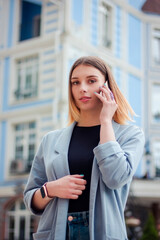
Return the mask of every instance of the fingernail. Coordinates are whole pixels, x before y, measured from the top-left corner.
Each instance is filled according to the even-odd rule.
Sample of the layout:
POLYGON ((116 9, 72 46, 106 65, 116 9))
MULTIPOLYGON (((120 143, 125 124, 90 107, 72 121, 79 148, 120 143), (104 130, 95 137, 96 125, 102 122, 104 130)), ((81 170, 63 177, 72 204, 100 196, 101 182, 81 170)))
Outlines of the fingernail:
POLYGON ((96 94, 97 94, 97 92, 93 92, 96 94))
POLYGON ((80 176, 84 176, 84 174, 80 174, 80 176))
POLYGON ((107 86, 105 81, 104 86, 107 86))

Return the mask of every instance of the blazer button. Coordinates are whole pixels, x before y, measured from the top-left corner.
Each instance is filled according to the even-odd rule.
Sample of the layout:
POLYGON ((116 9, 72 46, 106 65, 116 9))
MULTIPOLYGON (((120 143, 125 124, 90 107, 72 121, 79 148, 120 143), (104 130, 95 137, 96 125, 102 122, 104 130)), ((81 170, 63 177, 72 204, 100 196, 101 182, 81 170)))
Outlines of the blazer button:
POLYGON ((72 221, 73 219, 73 217, 72 216, 68 216, 68 221, 72 221))

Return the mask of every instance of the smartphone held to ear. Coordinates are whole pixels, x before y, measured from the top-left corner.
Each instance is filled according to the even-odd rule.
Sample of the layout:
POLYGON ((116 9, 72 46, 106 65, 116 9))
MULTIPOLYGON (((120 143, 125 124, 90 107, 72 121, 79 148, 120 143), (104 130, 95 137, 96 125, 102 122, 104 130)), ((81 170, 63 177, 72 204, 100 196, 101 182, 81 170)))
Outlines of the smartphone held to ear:
POLYGON ((114 96, 111 90, 110 95, 112 100, 114 100, 114 96))

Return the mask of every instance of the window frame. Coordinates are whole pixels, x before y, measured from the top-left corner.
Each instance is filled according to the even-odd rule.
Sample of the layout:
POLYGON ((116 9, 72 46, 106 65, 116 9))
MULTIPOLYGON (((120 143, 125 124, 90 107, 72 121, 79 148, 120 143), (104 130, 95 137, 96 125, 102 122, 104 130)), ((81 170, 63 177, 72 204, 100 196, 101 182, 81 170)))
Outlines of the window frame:
POLYGON ((153 89, 154 84, 155 85, 159 85, 160 88, 160 82, 158 81, 152 81, 150 85, 150 88, 148 89, 151 89, 150 106, 150 115, 149 113, 150 117, 150 120, 151 124, 155 126, 159 126, 160 124, 160 119, 159 122, 155 122, 153 115, 152 104, 153 106, 153 94, 154 96, 153 89))
POLYGON ((29 50, 26 54, 19 53, 17 54, 13 57, 11 57, 11 67, 10 76, 12 76, 12 81, 10 81, 9 96, 9 105, 13 105, 18 104, 27 103, 34 100, 38 99, 40 95, 40 79, 41 75, 40 68, 41 59, 40 52, 38 51, 33 51, 29 50), (18 60, 28 58, 33 57, 36 56, 37 58, 38 67, 37 68, 38 77, 37 82, 37 94, 36 96, 28 97, 29 98, 16 99, 15 94, 15 92, 17 88, 17 62, 18 60))
MULTIPOLYGON (((10 233, 9 226, 9 220, 11 216, 15 219, 14 220, 15 225, 13 229, 14 237, 15 239, 19 239, 20 235, 20 219, 23 217, 25 220, 25 225, 24 230, 25 228, 24 234, 25 232, 24 239, 30 239, 30 233, 31 235, 32 231, 27 231, 30 229, 31 223, 31 219, 34 218, 35 218, 35 225, 37 222, 38 218, 36 217, 28 211, 26 207, 23 209, 21 209, 21 203, 23 203, 23 199, 22 198, 18 198, 9 205, 9 207, 4 211, 6 212, 5 217, 6 221, 5 222, 5 239, 9 239, 9 231, 10 233), (11 209, 15 204, 15 210, 12 211, 11 209)), ((34 226, 37 227, 37 225, 34 226)))
POLYGON ((105 50, 113 51, 114 47, 114 40, 113 42, 114 34, 114 23, 115 19, 114 21, 115 10, 113 5, 114 4, 109 1, 105 0, 100 0, 99 7, 99 18, 98 16, 99 20, 98 19, 99 23, 99 27, 100 25, 99 32, 99 38, 98 40, 100 47, 107 49, 105 50), (103 34, 103 25, 102 12, 104 7, 108 8, 110 9, 109 13, 110 12, 111 17, 108 25, 110 25, 109 31, 107 35, 109 35, 110 36, 109 41, 110 42, 108 46, 107 46, 103 44, 103 38, 102 40, 103 34))
POLYGON ((30 38, 22 41, 20 41, 20 35, 21 25, 20 27, 21 23, 21 1, 23 0, 18 0, 16 1, 15 14, 15 27, 14 42, 15 44, 19 44, 24 42, 25 43, 27 41, 32 41, 34 39, 41 38, 43 33, 42 32, 43 26, 42 28, 43 20, 43 1, 41 0, 42 2, 41 9, 42 7, 41 12, 41 16, 40 31, 40 35, 35 37, 30 38))
POLYGON ((17 59, 15 63, 16 81, 16 89, 14 92, 15 96, 17 94, 18 96, 19 87, 20 87, 20 91, 19 95, 22 95, 23 97, 19 99, 18 97, 14 96, 15 100, 18 101, 30 99, 32 98, 36 98, 38 93, 38 89, 39 69, 39 59, 38 55, 33 55, 31 56, 29 58, 29 56, 19 59, 17 59), (31 85, 29 89, 27 89, 27 72, 30 67, 31 74, 30 75, 32 79, 31 80, 31 85), (20 85, 18 88, 19 71, 21 76, 20 83, 20 85), (26 95, 28 92, 29 96, 31 94, 31 96, 25 97, 25 93, 26 95), (32 93, 32 90, 36 91, 35 95, 34 92, 32 93), (32 95, 33 94, 33 97, 32 95))
POLYGON ((13 125, 13 130, 14 142, 13 146, 14 150, 14 160, 11 160, 10 163, 9 173, 12 175, 27 174, 30 172, 28 171, 27 171, 26 167, 29 166, 30 161, 29 158, 29 147, 31 144, 30 139, 30 135, 34 134, 35 135, 34 146, 35 151, 34 149, 33 159, 36 152, 36 126, 35 124, 35 128, 29 128, 30 123, 37 123, 34 121, 27 121, 13 125), (23 147, 23 153, 22 151, 23 156, 20 158, 19 159, 15 149, 18 147, 16 139, 18 136, 21 137, 22 137, 21 145, 19 145, 23 147), (11 164, 14 163, 19 165, 20 168, 14 171, 14 169, 11 170, 11 164), (24 127, 24 129, 18 131, 17 132, 15 128, 19 125, 25 126, 24 127), (15 156, 17 155, 17 157, 15 156))
MULTIPOLYGON (((160 166, 159 169, 159 176, 156 176, 156 164, 155 151, 154 144, 157 142, 159 142, 159 150, 160 148, 160 138, 158 137, 156 137, 152 139, 152 144, 151 145, 152 149, 151 153, 152 151, 152 158, 154 169, 154 178, 160 179, 160 166)), ((160 153, 159 155, 159 166, 160 164, 160 153)))
POLYGON ((150 50, 151 54, 150 52, 151 58, 151 63, 152 67, 160 69, 160 52, 159 55, 159 64, 156 63, 154 59, 154 51, 153 53, 154 45, 155 31, 157 28, 160 32, 160 28, 159 25, 151 25, 151 35, 150 33, 151 39, 150 50))
POLYGON ((36 41, 40 41, 40 38, 42 38, 44 34, 43 30, 44 26, 44 17, 45 19, 44 12, 44 5, 43 0, 39 0, 42 2, 41 8, 42 6, 41 13, 41 19, 40 30, 40 34, 39 36, 24 40, 25 41, 19 41, 20 35, 20 25, 21 21, 20 23, 21 13, 21 0, 17 0, 16 2, 15 0, 15 6, 14 23, 14 28, 13 41, 13 45, 16 45, 17 47, 21 44, 26 44, 26 40, 28 45, 28 42, 36 41))
MULTIPOLYGON (((40 133, 38 130, 39 120, 38 116, 36 117, 26 116, 23 116, 15 118, 9 120, 8 122, 7 133, 6 140, 7 138, 7 146, 6 153, 5 170, 5 179, 8 180, 20 179, 28 176, 28 174, 29 173, 25 172, 22 174, 12 174, 10 173, 10 169, 11 161, 15 160, 14 159, 13 157, 15 154, 15 145, 13 144, 15 140, 14 136, 14 127, 16 124, 20 124, 24 122, 31 122, 35 121, 36 123, 36 127, 35 132, 36 136, 35 143, 35 154, 39 144, 40 134, 40 133)), ((34 113, 34 110, 33 111, 34 113)))

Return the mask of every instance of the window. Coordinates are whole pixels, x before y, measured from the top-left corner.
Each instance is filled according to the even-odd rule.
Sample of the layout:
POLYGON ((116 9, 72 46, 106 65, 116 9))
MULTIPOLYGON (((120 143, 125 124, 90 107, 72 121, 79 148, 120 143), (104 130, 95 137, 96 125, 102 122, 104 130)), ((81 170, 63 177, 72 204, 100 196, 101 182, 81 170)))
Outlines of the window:
POLYGON ((155 166, 155 177, 160 177, 160 141, 155 141, 153 144, 153 155, 155 166))
POLYGON ((28 210, 26 210, 26 208, 22 200, 18 200, 12 204, 8 210, 7 208, 6 217, 6 221, 5 232, 6 234, 5 239, 12 240, 18 239, 23 240, 31 240, 33 239, 32 234, 36 231, 38 220, 38 218, 30 214, 28 210))
POLYGON ((34 4, 34 0, 31 1, 23 0, 21 2, 21 10, 20 29, 20 38, 19 40, 21 41, 40 36, 41 17, 41 2, 40 0, 38 1, 36 0, 34 4))
POLYGON ((28 173, 30 170, 35 153, 36 143, 36 123, 34 122, 30 122, 28 123, 21 123, 14 126, 14 140, 15 138, 14 145, 15 143, 14 149, 15 155, 14 160, 11 161, 10 169, 10 173, 13 174, 21 174, 28 173))
POLYGON ((99 9, 100 11, 100 20, 101 32, 100 30, 101 41, 100 39, 101 45, 102 45, 108 48, 112 47, 111 46, 111 28, 112 10, 110 6, 109 6, 105 3, 103 3, 99 9))
POLYGON ((153 59, 154 63, 160 65, 160 29, 154 29, 153 44, 153 59))
POLYGON ((28 99, 29 98, 37 96, 38 88, 38 57, 36 56, 31 56, 33 57, 29 57, 17 60, 16 65, 16 72, 17 84, 15 92, 14 91, 16 100, 28 99))
POLYGON ((159 95, 160 91, 160 84, 156 83, 158 84, 154 83, 156 84, 153 84, 152 89, 152 118, 154 123, 160 123, 160 93, 159 95))

